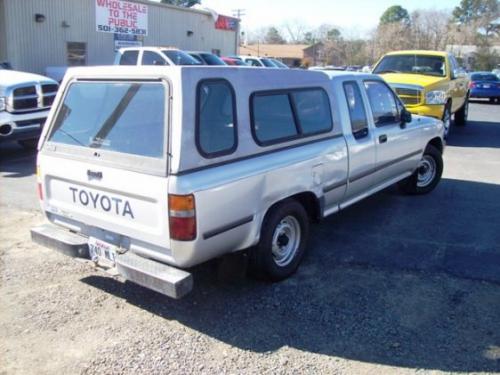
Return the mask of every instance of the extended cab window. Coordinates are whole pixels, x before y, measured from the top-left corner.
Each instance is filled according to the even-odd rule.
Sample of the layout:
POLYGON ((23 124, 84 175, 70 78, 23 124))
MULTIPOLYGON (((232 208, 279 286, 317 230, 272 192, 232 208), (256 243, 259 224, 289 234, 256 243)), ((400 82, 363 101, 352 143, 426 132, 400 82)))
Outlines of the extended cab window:
POLYGON ((288 93, 281 94, 261 95, 261 94, 254 96, 252 102, 253 122, 252 126, 256 137, 260 144, 264 144, 292 138, 298 135, 298 130, 295 124, 291 105, 288 93))
POLYGON ((205 157, 214 157, 229 154, 235 150, 237 145, 235 96, 231 85, 226 80, 208 80, 199 82, 197 92, 197 121, 196 140, 198 149, 201 155, 205 157))
POLYGON ((304 135, 310 135, 331 130, 333 125, 331 115, 331 111, 327 94, 322 89, 313 89, 309 90, 292 91, 292 96, 295 106, 300 127, 304 135))
POLYGON ((139 52, 137 51, 125 51, 122 55, 120 59, 120 65, 137 65, 138 56, 139 52))
POLYGON ((392 91, 386 84, 380 81, 365 81, 364 83, 372 111, 374 122, 376 126, 382 126, 396 123, 400 121, 400 116, 398 108, 398 104, 392 91))
POLYGON ((75 146, 157 158, 164 158, 165 88, 161 82, 77 82, 70 86, 63 103, 57 115, 48 140, 52 142, 75 146))
POLYGON ((345 82, 343 86, 344 86, 344 90, 349 112, 353 136, 357 139, 361 138, 368 135, 368 123, 367 119, 364 105, 363 101, 359 87, 356 82, 345 82))
POLYGON ((260 92, 251 96, 252 129, 255 139, 259 145, 268 145, 300 137, 312 135, 330 131, 333 126, 328 95, 321 89, 298 89, 296 90, 285 90, 277 92, 260 92))

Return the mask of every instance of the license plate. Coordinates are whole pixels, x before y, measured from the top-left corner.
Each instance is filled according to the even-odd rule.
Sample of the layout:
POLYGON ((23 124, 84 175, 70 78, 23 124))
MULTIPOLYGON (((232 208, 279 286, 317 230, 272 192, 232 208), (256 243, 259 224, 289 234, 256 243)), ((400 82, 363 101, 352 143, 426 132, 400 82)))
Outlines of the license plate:
POLYGON ((106 267, 114 267, 115 263, 116 255, 116 251, 117 247, 114 245, 93 237, 89 237, 88 243, 89 249, 89 253, 90 257, 93 261, 98 263, 106 267))

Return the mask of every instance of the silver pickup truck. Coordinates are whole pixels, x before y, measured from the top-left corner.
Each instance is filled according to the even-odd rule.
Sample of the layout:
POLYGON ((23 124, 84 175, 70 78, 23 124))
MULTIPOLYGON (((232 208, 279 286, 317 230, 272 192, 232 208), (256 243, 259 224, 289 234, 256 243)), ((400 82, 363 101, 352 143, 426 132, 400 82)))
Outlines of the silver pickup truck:
POLYGON ((6 141, 17 141, 23 146, 27 148, 36 148, 37 142, 55 96, 58 89, 58 83, 49 78, 34 74, 6 69, 0 66, 0 143, 6 141))
POLYGON ((126 279, 177 299, 193 289, 193 279, 189 268, 209 260, 238 251, 247 251, 252 274, 275 281, 288 277, 297 269, 306 250, 310 223, 319 220, 397 182, 404 192, 415 194, 429 193, 438 183, 442 175, 443 125, 439 120, 411 115, 388 85, 376 75, 222 67, 113 67, 74 68, 67 73, 50 114, 39 145, 38 164, 38 185, 41 207, 49 222, 32 229, 32 240, 74 256, 89 258, 99 266, 110 267, 126 279))

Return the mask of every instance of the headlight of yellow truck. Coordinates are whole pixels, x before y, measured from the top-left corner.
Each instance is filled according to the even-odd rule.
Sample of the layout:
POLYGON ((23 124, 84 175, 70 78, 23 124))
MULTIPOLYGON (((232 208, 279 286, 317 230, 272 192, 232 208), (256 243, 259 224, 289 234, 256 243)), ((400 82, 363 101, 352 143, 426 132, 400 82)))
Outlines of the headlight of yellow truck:
POLYGON ((445 91, 437 90, 433 91, 430 91, 426 93, 425 98, 426 104, 434 105, 438 105, 445 104, 447 99, 445 91))

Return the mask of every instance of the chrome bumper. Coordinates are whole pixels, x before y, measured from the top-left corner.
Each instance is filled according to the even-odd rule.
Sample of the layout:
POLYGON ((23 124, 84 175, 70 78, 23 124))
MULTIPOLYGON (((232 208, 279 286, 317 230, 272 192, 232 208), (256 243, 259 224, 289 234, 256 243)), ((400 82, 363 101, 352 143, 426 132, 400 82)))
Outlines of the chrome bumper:
MULTIPOLYGON (((173 298, 179 299, 189 293, 193 287, 193 278, 191 273, 176 268, 150 259, 145 258, 129 251, 122 254, 117 254, 116 259, 116 270, 121 276, 130 281, 137 284, 173 298)), ((31 229, 31 235, 32 241, 43 246, 54 249, 66 255, 73 257, 89 258, 89 251, 86 237, 73 233, 50 224, 44 224, 31 229)))

